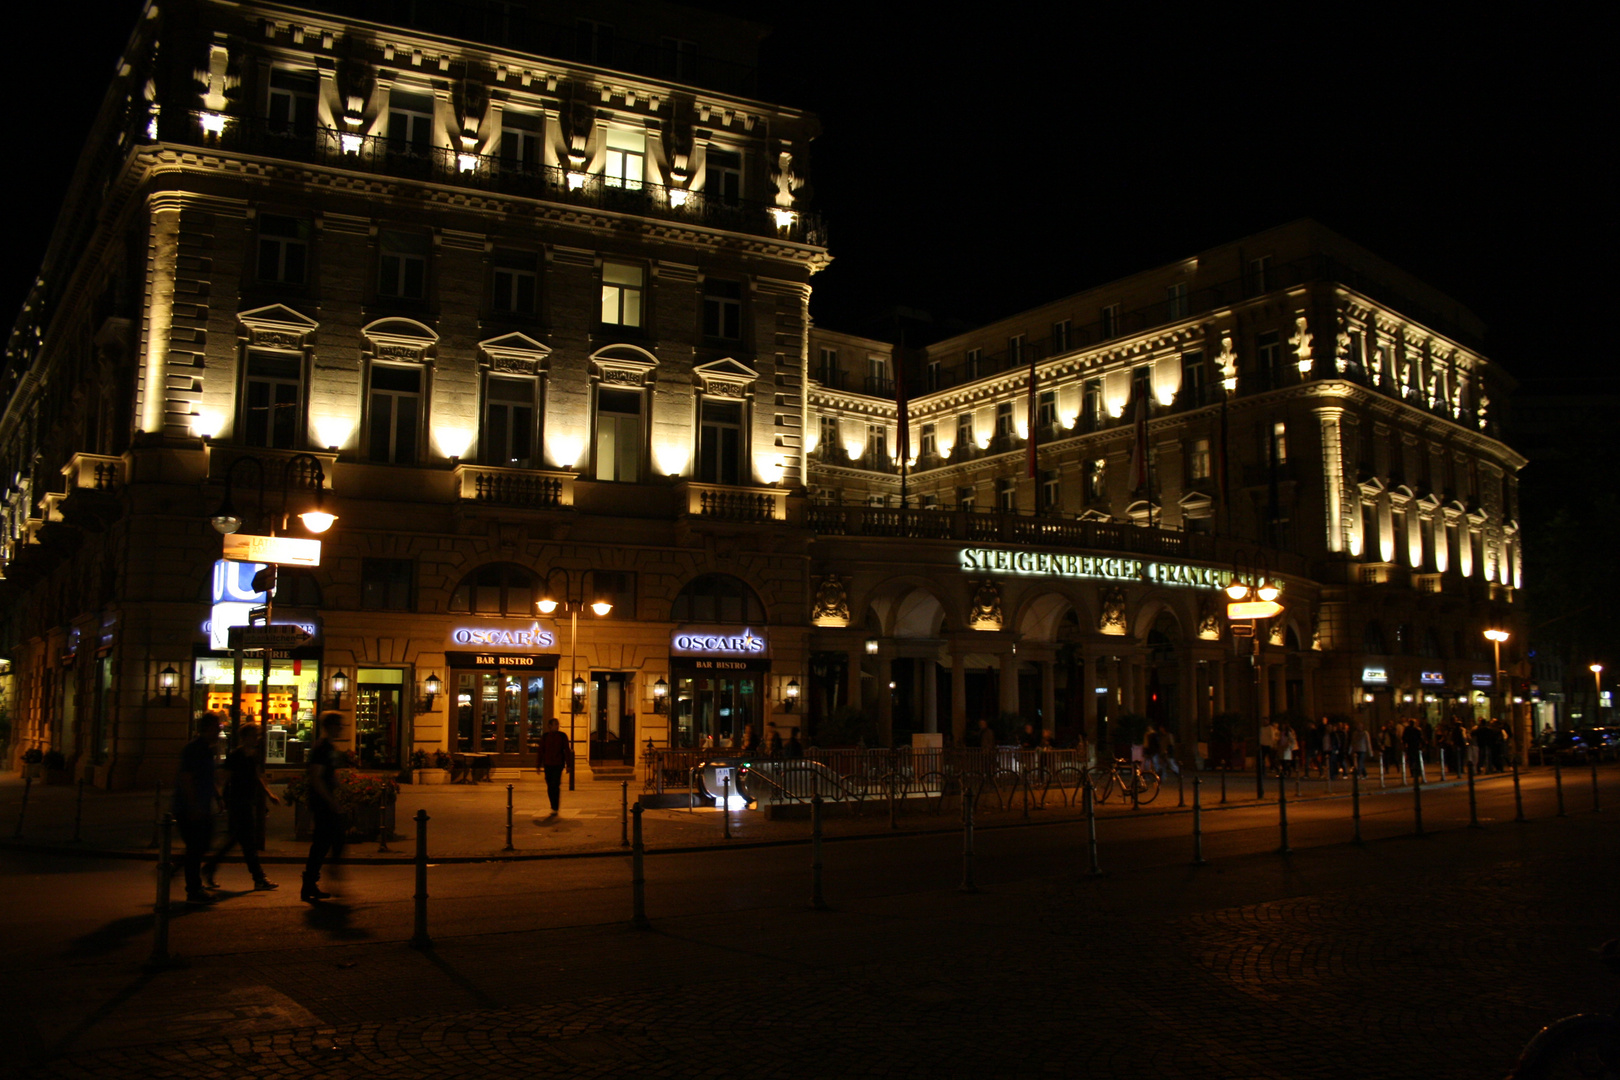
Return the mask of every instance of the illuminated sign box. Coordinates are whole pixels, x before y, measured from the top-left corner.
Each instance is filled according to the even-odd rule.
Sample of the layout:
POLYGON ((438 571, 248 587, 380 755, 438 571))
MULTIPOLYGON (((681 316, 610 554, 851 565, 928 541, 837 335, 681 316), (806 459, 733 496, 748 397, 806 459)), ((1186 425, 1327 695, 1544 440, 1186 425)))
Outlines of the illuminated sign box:
POLYGON ((768 649, 768 642, 764 635, 755 633, 746 627, 740 631, 728 629, 684 628, 676 631, 671 637, 671 651, 672 655, 759 657, 766 656, 768 649))
POLYGON ((511 623, 507 624, 460 626, 452 628, 447 638, 447 644, 465 648, 488 650, 530 650, 554 648, 557 642, 554 629, 534 621, 528 624, 511 623))
POLYGON ((1281 613, 1283 609, 1281 605, 1273 601, 1241 601, 1228 603, 1227 608, 1228 619, 1238 620, 1271 618, 1281 613))
POLYGON ((317 540, 286 537, 275 537, 236 533, 224 536, 223 554, 227 560, 313 567, 320 565, 321 543, 317 540))
POLYGON ((1371 667, 1363 667, 1361 680, 1364 684, 1387 685, 1389 681, 1387 669, 1371 667))
POLYGON ((1471 678, 1471 686, 1478 688, 1490 688, 1494 686, 1494 680, 1493 676, 1486 674, 1474 674, 1471 678))
POLYGON ((1445 685, 1446 680, 1443 672, 1424 671, 1420 673, 1420 684, 1427 686, 1441 686, 1445 685))

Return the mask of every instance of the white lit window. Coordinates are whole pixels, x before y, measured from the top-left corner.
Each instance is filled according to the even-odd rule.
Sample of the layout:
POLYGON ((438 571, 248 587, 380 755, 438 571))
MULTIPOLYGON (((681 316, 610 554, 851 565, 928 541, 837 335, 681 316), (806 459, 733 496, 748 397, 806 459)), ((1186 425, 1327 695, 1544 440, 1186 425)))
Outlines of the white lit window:
POLYGON ((1273 460, 1278 464, 1284 464, 1287 459, 1286 423, 1278 421, 1272 425, 1272 450, 1273 460))
POLYGON ((1211 469, 1211 457, 1210 441, 1207 437, 1193 440, 1188 457, 1188 471, 1189 479, 1196 481, 1209 478, 1211 469))
POLYGON ((819 436, 818 447, 824 459, 829 458, 841 451, 839 420, 835 416, 822 415, 819 419, 819 436))
POLYGON ((635 482, 639 480, 642 444, 642 395, 638 390, 598 389, 595 449, 595 479, 606 481, 635 482))
POLYGON ((924 457, 931 457, 937 455, 937 448, 936 429, 934 424, 924 424, 921 430, 920 454, 924 457))
POLYGON ((606 132, 606 156, 605 183, 611 187, 621 187, 632 190, 640 190, 644 182, 646 138, 644 132, 609 127, 606 132))
POLYGON ((643 318, 643 289, 644 273, 641 267, 622 263, 604 262, 602 269, 601 323, 629 327, 641 327, 643 318))

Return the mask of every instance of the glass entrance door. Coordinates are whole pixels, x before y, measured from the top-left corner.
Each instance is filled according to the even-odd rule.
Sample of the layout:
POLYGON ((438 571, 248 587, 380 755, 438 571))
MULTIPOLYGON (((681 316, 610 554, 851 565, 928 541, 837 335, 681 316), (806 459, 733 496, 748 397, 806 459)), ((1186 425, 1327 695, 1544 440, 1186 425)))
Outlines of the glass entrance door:
POLYGON ((675 712, 677 745, 684 747, 723 749, 741 749, 746 728, 752 726, 755 736, 759 736, 761 678, 752 672, 733 675, 676 676, 675 712))
POLYGON ((549 699, 546 673, 478 671, 458 674, 457 701, 458 712, 456 750, 463 753, 485 753, 494 755, 493 764, 500 766, 525 766, 533 764, 548 713, 549 699))

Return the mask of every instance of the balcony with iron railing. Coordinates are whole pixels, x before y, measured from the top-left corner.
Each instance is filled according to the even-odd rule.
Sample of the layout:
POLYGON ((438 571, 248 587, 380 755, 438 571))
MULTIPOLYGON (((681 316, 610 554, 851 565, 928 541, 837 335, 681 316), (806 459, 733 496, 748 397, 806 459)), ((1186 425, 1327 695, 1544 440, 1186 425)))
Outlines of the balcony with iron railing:
POLYGON ((417 181, 445 184, 607 212, 640 216, 824 247, 825 231, 816 215, 758 200, 709 197, 705 192, 516 161, 385 137, 353 134, 326 127, 290 125, 263 119, 195 112, 166 116, 159 131, 162 141, 417 181))

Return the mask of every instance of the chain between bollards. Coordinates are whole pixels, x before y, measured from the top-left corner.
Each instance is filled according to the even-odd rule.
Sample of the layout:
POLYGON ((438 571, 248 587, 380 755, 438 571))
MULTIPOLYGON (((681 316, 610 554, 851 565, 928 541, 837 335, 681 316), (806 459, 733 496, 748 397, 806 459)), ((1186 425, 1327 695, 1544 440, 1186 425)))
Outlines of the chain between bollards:
POLYGON ((1279 853, 1283 855, 1291 855, 1291 848, 1289 844, 1288 833, 1287 800, 1285 778, 1278 776, 1278 796, 1280 843, 1279 853))
POLYGON ((723 830, 723 836, 726 840, 731 838, 729 810, 730 798, 730 779, 729 775, 723 778, 722 814, 723 830))
POLYGON ((25 787, 13 839, 22 839, 24 831, 24 825, 33 779, 32 774, 25 776, 25 787))
POLYGON ((84 793, 84 780, 81 776, 77 781, 77 785, 74 826, 71 842, 76 843, 81 842, 82 813, 84 793))
POLYGON ((966 893, 977 892, 973 869, 974 859, 973 836, 974 822, 973 809, 973 793, 970 786, 964 785, 962 789, 963 819, 963 877, 958 891, 966 893))
POLYGON ((160 847, 160 823, 163 816, 162 807, 162 785, 160 781, 155 786, 153 816, 153 832, 148 847, 154 849, 160 847))
POLYGON ((1592 813, 1601 812, 1599 793, 1597 761, 1595 755, 1591 760, 1592 813))
POLYGON ((1089 875, 1095 877, 1103 876, 1099 865, 1094 792, 1088 779, 1083 781, 1083 797, 1084 811, 1087 823, 1089 875))
POLYGON ((1193 865, 1205 865, 1206 861, 1203 854, 1203 839, 1201 823, 1201 777, 1195 775, 1194 782, 1192 812, 1194 848, 1193 865))
POLYGON ((169 928, 171 881, 173 872, 172 861, 172 834, 174 822, 172 815, 164 814, 159 824, 160 838, 160 851, 157 873, 156 895, 154 909, 154 935, 152 951, 147 965, 150 969, 171 966, 174 960, 169 951, 169 928))
POLYGON ((411 947, 424 950, 433 947, 427 929, 427 902, 428 898, 427 877, 427 853, 428 847, 427 826, 430 819, 425 810, 419 809, 414 819, 417 827, 415 861, 414 919, 413 935, 410 941, 411 947))
POLYGON ((1423 783, 1420 771, 1414 771, 1412 787, 1414 804, 1414 834, 1420 837, 1425 835, 1422 812, 1422 791, 1423 783))
POLYGON ((1361 824, 1360 793, 1359 782, 1360 777, 1358 771, 1352 770, 1351 775, 1352 788, 1351 795, 1353 830, 1352 843, 1359 845, 1363 843, 1361 824))
POLYGON ((1556 816, 1561 818, 1567 816, 1561 774, 1561 769, 1556 753, 1554 757, 1553 768, 1555 783, 1556 801, 1557 809, 1556 816))
POLYGON ((507 797, 506 808, 506 844, 502 850, 506 852, 516 851, 513 840, 514 810, 514 785, 508 784, 506 788, 507 797))
POLYGON ((1515 757, 1512 762, 1512 775, 1516 812, 1515 821, 1523 823, 1527 820, 1524 813, 1519 768, 1515 757))
POLYGON ((633 819, 632 828, 632 895, 633 907, 632 926, 637 929, 648 929, 650 925, 645 912, 644 846, 642 821, 643 807, 639 798, 631 811, 633 819))
POLYGON ((1475 783, 1475 762, 1469 761, 1466 765, 1466 774, 1470 816, 1469 827, 1475 829, 1483 828, 1478 819, 1475 783))
POLYGON ((827 906, 823 893, 822 823, 823 801, 819 791, 813 794, 811 801, 812 896, 811 907, 816 910, 826 910, 827 906))

